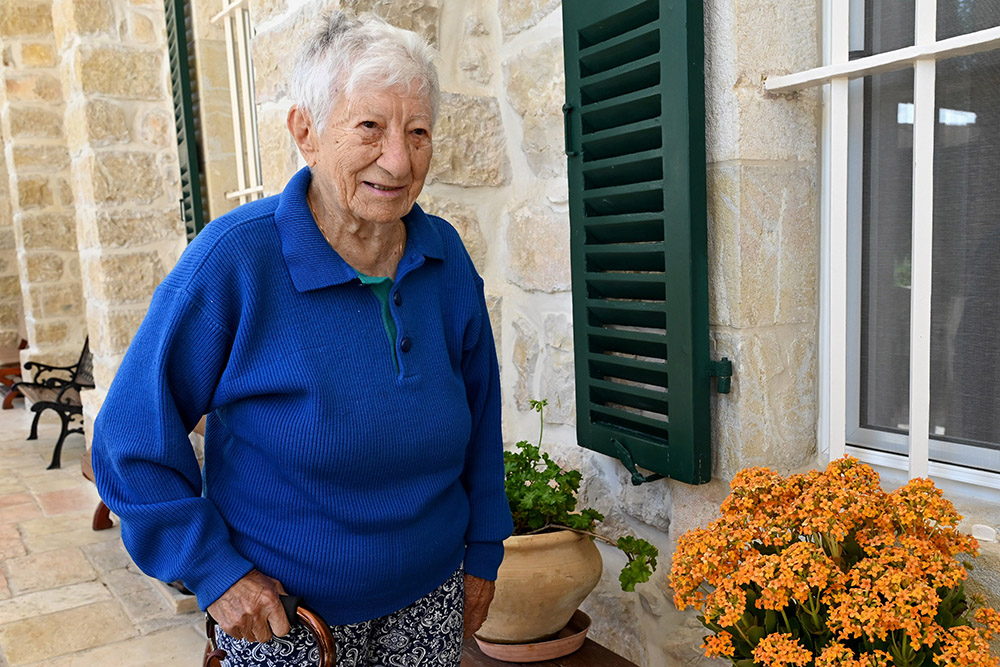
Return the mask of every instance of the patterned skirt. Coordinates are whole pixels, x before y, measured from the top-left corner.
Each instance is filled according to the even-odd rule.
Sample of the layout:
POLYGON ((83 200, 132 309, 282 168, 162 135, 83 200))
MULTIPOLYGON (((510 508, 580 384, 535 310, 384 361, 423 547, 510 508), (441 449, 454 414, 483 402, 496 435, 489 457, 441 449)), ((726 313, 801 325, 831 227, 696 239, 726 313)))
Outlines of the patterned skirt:
MULTIPOLYGON (((336 667, 460 667, 463 634, 464 574, 461 568, 435 590, 405 608, 383 617, 349 625, 330 626, 336 640, 337 656, 336 667)), ((311 633, 302 626, 295 626, 288 635, 262 643, 233 638, 217 627, 216 638, 218 648, 225 650, 228 656, 222 663, 224 667, 310 667, 318 664, 319 650, 311 633)))

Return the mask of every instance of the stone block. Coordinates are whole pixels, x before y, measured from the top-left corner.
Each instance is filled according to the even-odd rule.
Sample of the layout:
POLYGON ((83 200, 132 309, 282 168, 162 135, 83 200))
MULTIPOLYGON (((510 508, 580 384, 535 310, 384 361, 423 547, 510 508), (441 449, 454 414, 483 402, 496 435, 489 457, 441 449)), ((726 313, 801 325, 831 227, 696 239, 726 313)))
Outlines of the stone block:
MULTIPOLYGON (((249 6, 254 25, 259 25, 267 22, 281 15, 288 10, 288 4, 287 0, 250 0, 249 6)), ((210 29, 208 21, 209 17, 206 12, 205 17, 195 25, 202 26, 201 29, 206 37, 214 33, 205 33, 210 29)))
POLYGON ((45 67, 52 67, 56 65, 55 51, 52 45, 47 43, 21 43, 21 65, 26 68, 45 67))
POLYGON ((10 584, 13 590, 23 593, 54 588, 94 580, 97 574, 78 548, 68 548, 32 554, 12 559, 8 563, 10 574, 10 584))
POLYGON ((506 235, 509 254, 508 279, 527 291, 556 292, 569 290, 571 286, 568 214, 537 205, 525 205, 512 212, 506 235))
POLYGON ((314 17, 327 6, 336 7, 335 3, 328 0, 320 0, 319 2, 307 3, 292 14, 286 16, 286 20, 266 30, 258 31, 252 40, 252 56, 254 67, 255 93, 258 105, 279 101, 289 94, 290 78, 288 74, 294 65, 295 53, 288 45, 300 43, 314 17))
POLYGON ((147 16, 136 11, 133 11, 128 14, 128 33, 129 38, 142 44, 153 45, 165 43, 166 39, 165 27, 163 24, 157 25, 147 16))
POLYGON ((97 98, 88 98, 81 106, 69 109, 67 113, 67 129, 68 139, 71 146, 91 145, 95 147, 127 142, 130 138, 129 127, 129 119, 123 106, 113 101, 97 98))
POLYGON ((20 620, 51 614, 110 599, 110 593, 99 581, 90 581, 21 595, 0 604, 0 626, 20 620))
POLYGON ((279 193, 298 168, 299 153, 286 125, 287 107, 269 105, 268 107, 260 109, 258 115, 258 126, 263 187, 265 196, 279 193))
POLYGON ((815 164, 818 152, 818 141, 820 133, 820 117, 821 99, 818 89, 790 97, 769 97, 764 94, 762 85, 737 87, 737 102, 739 106, 739 137, 738 158, 746 160, 790 160, 815 164))
POLYGON ((34 2, 30 0, 5 0, 0 6, 0 37, 11 38, 35 35, 50 35, 53 29, 51 8, 48 2, 34 2))
POLYGON ((133 209, 117 209, 113 211, 98 211, 92 223, 93 238, 92 243, 97 247, 107 249, 143 245, 151 242, 181 238, 184 234, 183 224, 176 209, 167 211, 133 209))
POLYGON ((123 204, 151 204, 165 193, 166 186, 162 172, 157 164, 156 154, 136 151, 117 151, 109 150, 95 153, 88 161, 91 172, 93 195, 96 203, 123 204))
POLYGON ((740 0, 733 21, 733 41, 738 45, 737 74, 738 79, 759 83, 763 75, 777 75, 806 70, 820 65, 822 59, 820 39, 821 8, 815 4, 805 3, 788 4, 771 0, 740 0))
POLYGON ((534 26, 560 4, 559 0, 499 0, 499 14, 504 34, 507 36, 515 34, 534 26))
POLYGON ((162 54, 158 51, 150 51, 118 45, 81 47, 76 64, 76 75, 85 93, 100 94, 126 99, 146 99, 153 100, 164 99, 166 95, 163 87, 162 54))
POLYGON ((708 177, 710 285, 710 319, 712 323, 738 327, 815 322, 817 317, 819 230, 818 194, 813 167, 762 166, 749 166, 710 168, 708 177))
POLYGON ((42 171, 50 173, 68 168, 70 163, 68 149, 62 145, 14 145, 12 152, 14 167, 19 171, 42 171))
POLYGON ((108 541, 84 546, 80 549, 99 573, 105 573, 115 570, 123 569, 132 565, 132 561, 121 541, 108 541))
POLYGON ((64 250, 74 251, 77 249, 76 222, 72 214, 60 212, 50 212, 46 213, 21 213, 20 220, 24 250, 41 249, 64 250))
POLYGON ((57 321, 50 321, 40 322, 36 321, 27 323, 29 338, 35 346, 42 347, 50 346, 55 347, 68 342, 69 338, 69 327, 65 322, 57 321))
POLYGON ((418 203, 426 213, 439 216, 448 221, 457 230, 479 273, 483 273, 486 265, 487 251, 486 243, 477 214, 473 209, 451 200, 427 194, 422 194, 418 203))
POLYGON ((175 120, 173 115, 161 109, 155 109, 145 113, 138 120, 139 124, 138 135, 141 141, 149 145, 163 148, 176 146, 176 139, 175 120))
POLYGON ((106 311, 100 318, 88 320, 94 333, 93 339, 96 348, 101 350, 105 354, 124 354, 146 314, 146 306, 138 308, 106 311))
POLYGON ((342 7, 358 15, 368 12, 374 13, 393 25, 417 33, 433 45, 438 45, 438 28, 443 0, 343 0, 342 7))
POLYGON ((6 276, 0 277, 0 294, 10 297, 20 293, 20 284, 18 276, 14 275, 15 276, 6 276))
POLYGON ((142 301, 148 301, 155 288, 164 277, 166 272, 158 254, 154 252, 135 252, 124 254, 107 254, 89 260, 89 282, 93 297, 106 302, 119 303, 142 301))
POLYGON ((134 629, 118 603, 114 601, 104 601, 43 616, 25 619, 0 627, 0 642, 4 646, 7 659, 12 666, 21 665, 130 638, 136 634, 134 629))
POLYGON ((432 160, 428 181, 432 183, 437 181, 465 186, 502 185, 508 181, 510 168, 505 146, 506 142, 503 124, 496 98, 444 93, 434 136, 434 156, 432 160))
POLYGON ((61 136, 63 128, 62 115, 43 107, 20 105, 9 105, 10 135, 15 138, 57 138, 61 136))
POLYGON ((42 253, 34 252, 26 255, 25 260, 25 269, 28 282, 33 284, 40 283, 54 282, 60 280, 63 276, 63 259, 59 254, 48 252, 42 253))
POLYGON ((490 294, 485 294, 487 308, 499 361, 502 363, 503 355, 502 335, 503 325, 502 312, 503 300, 502 296, 490 294))
POLYGON ((48 286, 38 294, 38 301, 39 309, 43 317, 53 317, 66 318, 79 317, 84 313, 80 285, 76 283, 71 285, 48 286))
POLYGON ((542 363, 540 397, 547 399, 548 403, 544 413, 546 423, 575 425, 576 414, 575 407, 575 370, 573 348, 573 330, 571 320, 566 314, 548 314, 544 321, 545 344, 544 359, 542 363))
POLYGON ((13 75, 7 74, 5 84, 8 101, 38 101, 54 103, 59 103, 63 101, 62 87, 58 78, 48 74, 13 75))
POLYGON ((740 469, 750 466, 768 466, 785 474, 811 464, 816 454, 817 389, 816 372, 816 328, 811 325, 785 325, 762 330, 743 332, 712 332, 712 345, 716 356, 727 356, 734 361, 733 393, 714 396, 713 441, 718 444, 718 476, 728 480, 740 469))
POLYGON ((564 150, 563 123, 561 107, 565 98, 565 81, 561 40, 553 40, 525 49, 504 63, 505 84, 508 98, 515 109, 524 118, 522 148, 534 173, 540 177, 547 178, 565 175, 566 165, 564 150))
POLYGON ((513 323, 514 338, 513 349, 513 364, 516 374, 516 380, 513 397, 518 410, 525 411, 530 410, 530 400, 537 398, 536 393, 536 374, 539 356, 541 350, 538 333, 534 326, 524 318, 518 317, 513 323))
POLYGON ((49 185, 48 177, 33 177, 23 176, 17 179, 18 207, 22 209, 37 208, 42 208, 53 205, 55 201, 53 192, 49 185))
POLYGON ((55 35, 58 43, 65 45, 68 37, 79 35, 87 36, 96 35, 104 35, 117 37, 115 15, 110 0, 57 0, 53 4, 53 11, 55 35))

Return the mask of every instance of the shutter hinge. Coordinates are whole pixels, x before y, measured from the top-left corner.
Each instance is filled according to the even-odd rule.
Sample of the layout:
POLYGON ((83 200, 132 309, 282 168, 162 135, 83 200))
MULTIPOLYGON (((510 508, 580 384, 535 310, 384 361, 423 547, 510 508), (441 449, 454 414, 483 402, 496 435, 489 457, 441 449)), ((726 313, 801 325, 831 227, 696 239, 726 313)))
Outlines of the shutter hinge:
POLYGON ((723 357, 720 361, 713 360, 709 360, 709 376, 718 378, 717 385, 717 393, 726 394, 730 393, 733 370, 732 362, 727 357, 723 357))
POLYGON ((649 475, 644 475, 638 471, 630 452, 623 444, 614 438, 611 438, 611 443, 615 450, 617 457, 631 474, 631 482, 634 486, 638 486, 644 483, 659 480, 665 477, 658 473, 653 473, 649 475))
POLYGON ((572 147, 572 141, 571 137, 572 129, 570 118, 570 113, 574 107, 568 102, 561 107, 564 115, 564 130, 565 154, 570 157, 577 155, 577 151, 572 147))

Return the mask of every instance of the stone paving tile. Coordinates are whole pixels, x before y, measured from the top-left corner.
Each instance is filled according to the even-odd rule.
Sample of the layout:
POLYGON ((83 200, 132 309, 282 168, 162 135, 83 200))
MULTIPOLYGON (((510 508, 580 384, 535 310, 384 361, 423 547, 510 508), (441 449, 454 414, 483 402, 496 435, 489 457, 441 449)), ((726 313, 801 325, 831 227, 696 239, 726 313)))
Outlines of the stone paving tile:
POLYGON ((37 494, 37 501, 46 516, 52 516, 69 512, 77 512, 82 508, 95 507, 100 500, 100 496, 93 485, 80 486, 78 483, 75 487, 37 494))
POLYGON ((91 581, 17 596, 0 602, 0 626, 13 622, 36 616, 41 616, 111 599, 111 593, 101 582, 91 581))
POLYGON ((146 667, 194 667, 201 664, 204 642, 197 629, 189 626, 183 626, 109 645, 35 664, 29 667, 98 667, 142 665, 146 667))
POLYGON ((20 532, 16 524, 0 524, 0 559, 5 559, 24 555, 26 551, 21 540, 20 532))
POLYGON ((148 577, 137 570, 125 569, 119 569, 102 574, 102 580, 115 596, 120 597, 138 594, 153 590, 153 586, 148 577))
POLYGON ((19 594, 59 587, 96 579, 98 575, 78 548, 67 548, 31 554, 7 560, 6 566, 9 574, 9 586, 19 594))
POLYGON ((41 510, 32 498, 31 502, 11 506, 0 509, 0 524, 6 524, 17 523, 43 516, 41 510))
POLYGON ((82 546, 81 550, 96 570, 100 573, 104 573, 114 570, 122 569, 134 565, 131 559, 120 540, 110 540, 82 546))
POLYGON ((11 666, 22 665, 127 639, 135 635, 135 630, 117 601, 105 601, 51 614, 30 618, 0 626, 0 643, 11 666))
POLYGON ((14 493, 7 493, 0 496, 0 508, 5 508, 13 506, 32 503, 34 502, 34 498, 30 493, 22 492, 16 492, 14 493))
POLYGON ((98 542, 120 539, 118 527, 102 531, 91 530, 92 510, 83 512, 62 514, 57 516, 40 518, 22 522, 19 526, 25 546, 31 552, 46 551, 75 546, 81 546, 98 542))
POLYGON ((41 471, 36 471, 32 470, 30 474, 26 474, 21 477, 23 484, 32 492, 36 494, 43 494, 48 492, 80 488, 82 481, 59 470, 48 471, 43 467, 41 471))

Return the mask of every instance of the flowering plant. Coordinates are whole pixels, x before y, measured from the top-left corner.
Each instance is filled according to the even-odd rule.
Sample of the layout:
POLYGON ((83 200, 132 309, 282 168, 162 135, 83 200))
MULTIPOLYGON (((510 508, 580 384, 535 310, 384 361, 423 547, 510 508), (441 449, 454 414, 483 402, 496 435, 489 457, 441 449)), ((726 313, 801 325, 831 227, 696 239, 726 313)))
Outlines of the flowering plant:
POLYGON ((711 632, 702 647, 708 657, 726 657, 737 667, 1000 667, 988 641, 1000 631, 1000 614, 963 590, 969 563, 958 560, 961 554, 976 555, 979 543, 956 529, 961 517, 930 480, 917 478, 891 494, 881 490, 877 473, 855 459, 846 456, 831 463, 826 470, 784 477, 764 467, 742 470, 731 483, 731 493, 721 507, 722 516, 706 527, 692 530, 680 538, 669 577, 678 608, 695 607, 703 613, 698 618, 711 632))
POLYGON ((576 509, 577 495, 583 475, 579 470, 566 470, 540 449, 544 430, 543 412, 548 400, 530 400, 532 410, 539 412, 540 428, 538 446, 523 440, 515 444, 516 450, 504 452, 505 486, 514 525, 514 535, 529 535, 563 529, 579 533, 604 542, 619 549, 628 560, 618 577, 623 591, 634 591, 637 584, 649 580, 656 568, 658 549, 646 540, 629 535, 613 540, 594 532, 596 523, 603 521, 604 516, 594 508, 576 509))

